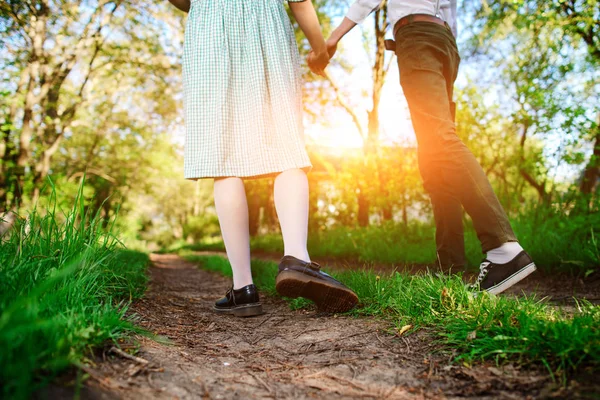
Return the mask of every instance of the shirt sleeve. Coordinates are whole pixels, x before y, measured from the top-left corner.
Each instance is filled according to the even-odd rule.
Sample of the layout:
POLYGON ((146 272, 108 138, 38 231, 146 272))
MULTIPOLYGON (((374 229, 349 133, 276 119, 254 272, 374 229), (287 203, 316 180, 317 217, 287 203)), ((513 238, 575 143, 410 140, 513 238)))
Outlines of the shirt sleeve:
POLYGON ((358 24, 362 23, 370 14, 379 8, 382 3, 382 0, 356 0, 350 7, 346 15, 348 19, 358 24))
POLYGON ((458 18, 457 9, 457 0, 452 0, 450 1, 451 5, 451 10, 450 8, 451 14, 451 22, 450 26, 453 33, 455 37, 458 37, 458 28, 457 30, 458 25, 457 16, 458 18))

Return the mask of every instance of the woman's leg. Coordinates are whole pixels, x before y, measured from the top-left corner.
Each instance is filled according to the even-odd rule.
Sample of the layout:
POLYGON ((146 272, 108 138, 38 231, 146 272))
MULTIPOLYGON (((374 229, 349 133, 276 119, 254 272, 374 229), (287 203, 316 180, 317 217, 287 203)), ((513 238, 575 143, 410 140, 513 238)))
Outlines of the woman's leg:
POLYGON ((274 185, 274 197, 275 205, 281 227, 284 244, 284 255, 289 255, 304 261, 311 262, 307 249, 308 214, 309 208, 309 190, 307 177, 305 172, 300 169, 291 169, 283 172, 276 177, 274 185))
POLYGON ((231 265, 233 273, 234 289, 239 289, 253 283, 252 279, 250 263, 249 225, 248 216, 248 208, 244 184, 241 178, 224 178, 220 179, 216 179, 214 185, 214 195, 215 205, 228 258, 231 265))

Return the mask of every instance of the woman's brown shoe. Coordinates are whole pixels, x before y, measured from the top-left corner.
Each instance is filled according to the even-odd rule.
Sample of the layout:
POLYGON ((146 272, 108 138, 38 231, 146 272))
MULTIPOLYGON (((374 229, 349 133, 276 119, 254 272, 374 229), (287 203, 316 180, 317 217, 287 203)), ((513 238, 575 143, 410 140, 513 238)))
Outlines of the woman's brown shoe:
POLYGON ((279 272, 276 281, 276 290, 282 296, 292 298, 302 297, 313 301, 321 311, 336 313, 350 311, 358 302, 358 297, 353 291, 329 275, 321 271, 319 264, 312 262, 306 262, 291 256, 284 256, 279 265, 279 272))

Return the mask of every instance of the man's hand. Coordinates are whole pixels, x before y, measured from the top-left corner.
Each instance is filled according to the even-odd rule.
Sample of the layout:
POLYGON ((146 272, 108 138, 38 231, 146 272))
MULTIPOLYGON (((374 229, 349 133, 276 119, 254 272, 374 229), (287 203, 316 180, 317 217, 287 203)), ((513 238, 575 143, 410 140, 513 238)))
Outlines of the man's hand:
POLYGON ((328 50, 324 50, 316 54, 313 50, 310 52, 307 59, 307 63, 311 71, 316 74, 324 77, 326 76, 324 71, 329 63, 330 58, 328 50))

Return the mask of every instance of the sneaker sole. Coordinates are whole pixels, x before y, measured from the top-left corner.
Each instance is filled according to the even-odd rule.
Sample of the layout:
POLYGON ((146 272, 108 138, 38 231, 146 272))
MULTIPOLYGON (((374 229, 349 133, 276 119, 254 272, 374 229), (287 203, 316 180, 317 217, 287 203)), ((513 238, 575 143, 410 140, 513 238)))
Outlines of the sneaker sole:
POLYGON ((332 313, 340 313, 348 311, 358 304, 358 298, 352 290, 329 283, 321 281, 297 271, 284 271, 278 274, 276 281, 276 290, 282 296, 290 298, 295 298, 302 297, 313 301, 317 306, 319 310, 332 313))
POLYGON ((214 311, 221 314, 228 314, 233 315, 237 317, 248 317, 255 316, 263 314, 262 304, 258 303, 244 305, 229 309, 221 309, 216 307, 212 307, 214 311))
POLYGON ((530 263, 530 264, 526 266, 498 284, 487 289, 486 292, 496 295, 501 293, 508 289, 527 277, 537 269, 534 263, 530 263))

